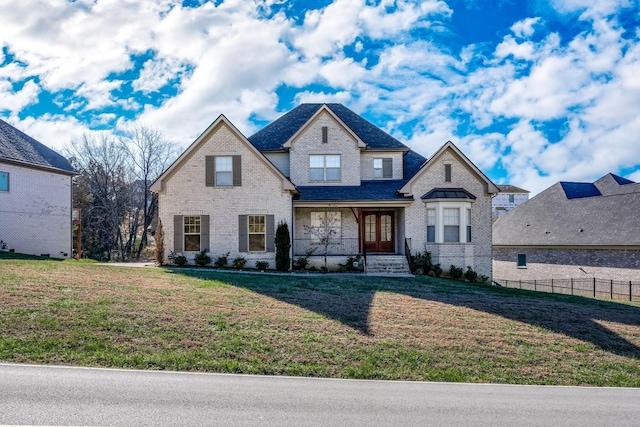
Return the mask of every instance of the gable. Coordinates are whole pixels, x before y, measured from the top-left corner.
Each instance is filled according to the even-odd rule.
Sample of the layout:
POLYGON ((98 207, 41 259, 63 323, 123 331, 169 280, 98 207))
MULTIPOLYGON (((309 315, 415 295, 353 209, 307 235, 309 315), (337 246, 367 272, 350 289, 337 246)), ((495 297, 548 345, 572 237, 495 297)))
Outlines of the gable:
POLYGON ((427 174, 436 174, 435 178, 431 178, 434 182, 434 187, 444 187, 440 184, 445 184, 445 171, 435 170, 437 168, 443 168, 443 159, 454 161, 468 172, 479 183, 483 185, 485 194, 495 194, 499 192, 498 187, 481 171, 449 140, 430 158, 426 161, 412 177, 408 177, 409 179, 403 187, 398 192, 408 195, 413 195, 413 185, 424 176, 427 174))
POLYGON ((301 140, 310 141, 313 143, 322 142, 326 142, 325 139, 329 139, 334 142, 343 142, 347 141, 353 143, 358 148, 365 148, 364 142, 329 109, 324 105, 319 109, 283 144, 283 148, 291 148, 293 144, 301 140))
POLYGON ((295 191, 295 186, 238 131, 226 117, 220 115, 180 156, 150 187, 153 192, 164 192, 168 181, 183 168, 192 167, 190 160, 195 156, 202 157, 201 162, 202 170, 192 172, 196 174, 200 173, 202 177, 193 177, 205 181, 205 166, 207 162, 206 156, 215 154, 233 157, 241 152, 245 155, 251 156, 255 158, 276 177, 281 181, 282 190, 295 191))

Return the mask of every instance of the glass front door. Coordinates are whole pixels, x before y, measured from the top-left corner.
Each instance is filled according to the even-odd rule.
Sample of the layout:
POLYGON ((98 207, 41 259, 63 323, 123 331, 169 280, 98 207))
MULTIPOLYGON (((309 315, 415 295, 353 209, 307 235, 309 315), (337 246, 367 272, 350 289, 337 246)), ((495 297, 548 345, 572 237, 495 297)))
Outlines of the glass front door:
POLYGON ((364 236, 366 252, 394 252, 394 212, 366 212, 364 215, 364 236))

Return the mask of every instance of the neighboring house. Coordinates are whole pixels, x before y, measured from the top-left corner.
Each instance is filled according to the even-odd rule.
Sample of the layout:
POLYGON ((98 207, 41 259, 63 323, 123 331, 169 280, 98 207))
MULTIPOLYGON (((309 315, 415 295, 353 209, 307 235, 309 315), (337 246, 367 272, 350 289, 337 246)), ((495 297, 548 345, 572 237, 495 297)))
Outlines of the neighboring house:
POLYGON ((493 267, 494 279, 517 280, 588 278, 598 278, 616 280, 640 280, 640 184, 609 173, 593 183, 559 182, 497 220, 493 226, 493 267))
POLYGON ((71 226, 72 208, 72 177, 75 172, 67 159, 0 119, 0 238, 6 250, 35 255, 48 255, 52 257, 69 257, 72 253, 72 230, 71 226))
POLYGON ((492 200, 493 220, 495 220, 512 209, 525 202, 529 199, 529 191, 523 189, 512 185, 497 185, 500 191, 492 200))
POLYGON ((293 259, 312 252, 310 259, 316 266, 322 265, 325 237, 329 237, 329 263, 334 266, 357 254, 365 254, 367 271, 384 271, 398 261, 406 270, 406 253, 431 252, 433 260, 447 270, 451 264, 465 268, 469 266, 481 274, 491 276, 491 196, 499 190, 453 143, 447 142, 428 161, 388 134, 340 104, 302 104, 247 139, 224 116, 220 116, 158 179, 150 188, 159 194, 159 215, 165 231, 165 246, 192 259, 197 251, 209 248, 213 258, 229 252, 229 260, 242 256, 251 267, 258 261, 268 261, 271 267, 275 266, 274 229, 281 220, 290 226, 293 259))

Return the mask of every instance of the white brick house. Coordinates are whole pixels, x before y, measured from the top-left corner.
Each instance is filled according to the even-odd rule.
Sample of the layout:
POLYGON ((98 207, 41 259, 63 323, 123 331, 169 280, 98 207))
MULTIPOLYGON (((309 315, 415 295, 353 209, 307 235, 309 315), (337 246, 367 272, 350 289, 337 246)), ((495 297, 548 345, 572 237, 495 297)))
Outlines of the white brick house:
POLYGON ((72 231, 71 226, 72 204, 72 177, 75 173, 67 159, 0 119, 0 242, 0 249, 35 255, 46 255, 58 258, 70 257, 72 253, 72 231))
POLYGON ((302 104, 247 139, 223 115, 218 118, 150 188, 159 194, 159 215, 165 231, 165 246, 192 259, 198 250, 209 249, 213 258, 229 252, 229 259, 243 256, 251 267, 255 261, 268 261, 273 268, 275 264, 273 232, 279 221, 287 222, 291 233, 293 259, 312 251, 311 261, 319 266, 323 257, 322 232, 329 236, 328 254, 330 264, 344 263, 347 257, 363 254, 369 265, 380 254, 404 259, 407 253, 431 251, 433 261, 447 270, 451 264, 464 268, 469 265, 480 274, 491 276, 491 197, 499 189, 449 141, 428 160, 340 104, 302 104))

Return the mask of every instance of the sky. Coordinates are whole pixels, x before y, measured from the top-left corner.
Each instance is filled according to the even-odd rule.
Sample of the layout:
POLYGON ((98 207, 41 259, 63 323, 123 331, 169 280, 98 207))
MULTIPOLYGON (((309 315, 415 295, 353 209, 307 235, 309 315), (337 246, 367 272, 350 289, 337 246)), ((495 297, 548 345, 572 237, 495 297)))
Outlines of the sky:
POLYGON ((265 0, 5 0, 0 3, 0 117, 58 152, 85 134, 104 132, 120 135, 135 124, 154 127, 183 150, 222 113, 247 137, 303 102, 339 102, 358 113, 427 158, 450 139, 495 183, 517 185, 535 194, 559 181, 593 181, 610 172, 640 182, 640 0, 315 0, 293 1, 265 0))

